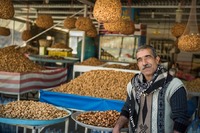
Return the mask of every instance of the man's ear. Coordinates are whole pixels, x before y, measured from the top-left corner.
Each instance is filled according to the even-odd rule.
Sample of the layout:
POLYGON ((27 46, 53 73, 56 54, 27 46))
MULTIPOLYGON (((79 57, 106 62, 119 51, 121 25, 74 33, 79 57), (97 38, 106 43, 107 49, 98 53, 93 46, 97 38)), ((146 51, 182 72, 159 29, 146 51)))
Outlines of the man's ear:
POLYGON ((161 57, 157 56, 156 57, 157 64, 161 63, 160 62, 160 58, 161 57))

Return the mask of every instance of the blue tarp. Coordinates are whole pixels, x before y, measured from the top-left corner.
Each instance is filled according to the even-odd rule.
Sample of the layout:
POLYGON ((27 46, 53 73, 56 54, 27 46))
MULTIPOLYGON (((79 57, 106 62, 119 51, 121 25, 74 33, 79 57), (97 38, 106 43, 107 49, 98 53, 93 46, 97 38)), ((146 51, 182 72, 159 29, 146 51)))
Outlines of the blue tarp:
POLYGON ((108 99, 98 98, 87 96, 83 96, 72 94, 63 93, 57 92, 48 91, 44 90, 40 90, 40 101, 52 104, 56 106, 62 107, 70 109, 88 111, 102 111, 111 110, 115 110, 120 112, 124 104, 124 101, 118 100, 114 100, 108 99))

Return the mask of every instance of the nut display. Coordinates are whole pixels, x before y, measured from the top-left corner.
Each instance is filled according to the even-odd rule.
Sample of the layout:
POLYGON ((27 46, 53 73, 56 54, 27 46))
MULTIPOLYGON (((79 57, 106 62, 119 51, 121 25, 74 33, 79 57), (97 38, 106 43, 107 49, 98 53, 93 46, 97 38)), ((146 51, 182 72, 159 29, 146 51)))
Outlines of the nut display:
POLYGON ((178 43, 178 48, 181 50, 188 52, 193 52, 200 51, 200 35, 196 34, 191 34, 189 35, 183 35, 179 38, 178 43))
POLYGON ((186 81, 182 82, 185 84, 187 90, 191 92, 198 92, 199 94, 200 90, 200 78, 196 78, 196 79, 190 81, 186 81))
POLYGON ((87 31, 93 28, 93 24, 91 19, 88 17, 79 17, 76 22, 75 25, 75 27, 79 30, 87 31))
POLYGON ((9 19, 13 18, 13 17, 15 13, 13 4, 11 0, 0 0, 0 18, 5 19, 9 19))
POLYGON ((129 81, 130 83, 130 81, 134 75, 134 73, 128 72, 117 71, 111 70, 93 70, 86 72, 74 79, 67 83, 61 85, 53 89, 52 90, 52 91, 57 92, 72 94, 76 94, 78 95, 96 97, 101 98, 112 99, 125 100, 126 98, 126 88, 129 81))
POLYGON ((38 15, 38 17, 36 19, 36 25, 41 28, 43 29, 47 29, 53 26, 53 20, 51 15, 38 15))
POLYGON ((119 32, 121 29, 121 23, 124 21, 121 21, 121 19, 117 21, 112 23, 104 23, 104 27, 107 31, 114 32, 119 32))
POLYGON ((24 30, 22 33, 22 39, 23 41, 27 41, 29 39, 33 37, 31 31, 29 30, 24 30))
POLYGON ((84 65, 93 66, 97 66, 105 64, 105 62, 100 61, 100 60, 94 57, 90 57, 92 58, 89 58, 79 63, 76 63, 76 65, 84 65))
POLYGON ((139 70, 139 69, 136 63, 131 63, 128 65, 114 64, 107 64, 102 67, 112 68, 125 69, 135 70, 139 70))
POLYGON ((176 37, 179 37, 183 34, 186 27, 186 24, 184 23, 176 23, 172 26, 171 31, 172 35, 176 37))
POLYGON ((95 111, 97 112, 92 111, 80 113, 81 114, 77 115, 76 120, 77 120, 85 124, 101 127, 113 128, 115 125, 120 115, 120 113, 114 110, 110 110, 106 111, 95 111))
POLYGON ((0 49, 0 71, 13 72, 37 72, 46 69, 41 66, 37 64, 30 60, 26 57, 20 52, 16 49, 15 48, 16 46, 14 45, 12 46, 10 46, 3 48, 0 49))
POLYGON ((77 20, 75 17, 67 17, 64 21, 64 27, 68 29, 72 29, 75 28, 75 24, 77 20))
POLYGON ((9 36, 10 34, 10 29, 4 27, 0 27, 0 35, 5 36, 9 36))
POLYGON ((40 120, 49 120, 57 118, 60 118, 65 116, 68 115, 68 111, 67 113, 66 111, 57 109, 55 106, 51 105, 51 104, 34 101, 20 100, 22 101, 15 101, 8 103, 0 108, 0 117, 7 118, 14 118, 23 119, 40 120))
POLYGON ((122 11, 122 5, 120 1, 121 0, 96 0, 93 11, 94 18, 99 22, 106 23, 110 23, 118 21, 121 17, 122 11))

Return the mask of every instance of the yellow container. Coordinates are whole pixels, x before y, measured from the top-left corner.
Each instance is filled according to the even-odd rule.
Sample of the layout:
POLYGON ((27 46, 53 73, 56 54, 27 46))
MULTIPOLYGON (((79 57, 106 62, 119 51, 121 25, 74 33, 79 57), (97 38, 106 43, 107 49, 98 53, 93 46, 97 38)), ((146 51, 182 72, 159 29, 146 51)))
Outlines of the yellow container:
POLYGON ((46 49, 48 50, 48 54, 49 56, 53 56, 66 57, 72 57, 72 51, 70 50, 62 50, 60 49, 58 50, 51 48, 46 49))

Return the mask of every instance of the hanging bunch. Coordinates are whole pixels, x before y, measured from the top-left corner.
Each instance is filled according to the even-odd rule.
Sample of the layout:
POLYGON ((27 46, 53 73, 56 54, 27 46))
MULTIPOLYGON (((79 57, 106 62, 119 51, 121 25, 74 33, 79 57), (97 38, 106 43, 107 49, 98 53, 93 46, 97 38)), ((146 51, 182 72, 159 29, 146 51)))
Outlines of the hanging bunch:
POLYGON ((31 31, 28 29, 23 31, 21 36, 23 41, 27 41, 29 39, 33 37, 31 31))
POLYGON ((26 30, 23 31, 21 37, 23 41, 26 41, 33 37, 32 34, 32 32, 31 32, 28 20, 29 18, 29 5, 27 5, 27 15, 26 26, 26 30))
POLYGON ((182 35, 186 27, 186 24, 184 23, 176 23, 172 26, 171 30, 171 34, 176 37, 178 38, 179 37, 182 35))
POLYGON ((121 0, 96 0, 93 11, 93 15, 95 19, 99 22, 106 23, 110 23, 118 21, 121 17, 122 11, 122 5, 120 1, 121 0))
POLYGON ((5 19, 9 19, 13 18, 15 11, 14 13, 14 8, 13 4, 11 0, 0 0, 0 18, 5 19))
POLYGON ((133 21, 129 20, 123 20, 123 24, 122 22, 121 25, 122 23, 120 33, 122 34, 129 35, 134 34, 135 30, 135 26, 133 21))
POLYGON ((64 27, 68 29, 72 29, 75 28, 75 24, 77 20, 75 17, 66 17, 66 19, 64 21, 64 27))
MULTIPOLYGON (((46 29, 47 29, 53 26, 54 22, 53 23, 53 19, 51 15, 43 14, 42 14, 38 15, 38 17, 36 19, 36 24, 39 28, 46 29)), ((49 4, 49 0, 43 0, 44 5, 48 5, 49 4)))
POLYGON ((75 27, 79 30, 87 31, 93 28, 93 24, 91 19, 88 17, 79 17, 76 22, 75 25, 75 27))
POLYGON ((10 34, 10 29, 9 29, 5 27, 0 27, 0 35, 5 36, 9 36, 10 34))
POLYGON ((51 15, 38 15, 38 17, 36 19, 36 25, 41 28, 43 29, 47 29, 53 26, 53 20, 51 15))
POLYGON ((121 29, 124 22, 123 19, 120 18, 118 21, 110 23, 104 23, 104 27, 107 31, 112 32, 116 32, 116 33, 120 32, 121 29))
POLYGON ((95 26, 93 25, 91 29, 87 31, 86 32, 86 36, 91 37, 96 37, 97 35, 97 31, 95 26))
POLYGON ((190 14, 186 27, 183 34, 181 36, 178 41, 178 48, 181 50, 188 52, 195 52, 200 51, 200 37, 198 29, 197 20, 196 15, 197 17, 196 10, 196 0, 192 0, 190 14))

